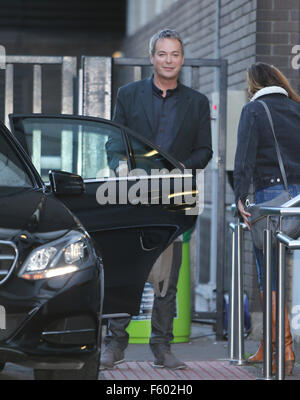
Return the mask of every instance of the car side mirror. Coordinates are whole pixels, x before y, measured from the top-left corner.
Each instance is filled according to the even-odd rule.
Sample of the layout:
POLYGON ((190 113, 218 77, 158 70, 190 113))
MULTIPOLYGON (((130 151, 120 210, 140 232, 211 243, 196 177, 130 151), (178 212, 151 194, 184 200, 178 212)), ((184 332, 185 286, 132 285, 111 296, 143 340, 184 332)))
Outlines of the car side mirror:
POLYGON ((52 191, 57 195, 82 195, 85 191, 85 185, 83 180, 81 176, 71 173, 63 171, 51 170, 49 172, 49 179, 52 191))

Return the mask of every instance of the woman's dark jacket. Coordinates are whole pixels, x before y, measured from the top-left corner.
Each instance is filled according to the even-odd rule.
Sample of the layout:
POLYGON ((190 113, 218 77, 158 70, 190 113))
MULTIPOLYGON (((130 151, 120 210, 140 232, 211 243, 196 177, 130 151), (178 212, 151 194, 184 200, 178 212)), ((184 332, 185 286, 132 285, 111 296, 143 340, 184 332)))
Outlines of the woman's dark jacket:
POLYGON ((254 190, 256 191, 261 188, 283 183, 275 148, 274 139, 267 115, 263 106, 258 100, 263 100, 269 107, 273 121, 275 133, 278 141, 287 177, 288 184, 300 183, 300 104, 290 99, 283 94, 275 93, 271 93, 260 97, 244 106, 240 118, 238 130, 238 140, 235 158, 234 177, 234 186, 235 198, 236 204, 240 198, 243 203, 247 199, 250 183, 253 178, 254 190))

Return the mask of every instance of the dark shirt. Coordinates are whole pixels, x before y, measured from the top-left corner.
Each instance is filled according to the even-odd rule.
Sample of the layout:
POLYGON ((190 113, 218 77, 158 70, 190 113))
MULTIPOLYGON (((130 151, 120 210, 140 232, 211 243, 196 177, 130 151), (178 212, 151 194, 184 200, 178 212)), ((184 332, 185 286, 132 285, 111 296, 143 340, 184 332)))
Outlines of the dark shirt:
POLYGON ((175 117, 177 112, 178 104, 178 95, 179 83, 176 88, 172 89, 168 89, 166 93, 166 97, 162 97, 163 91, 156 87, 154 83, 152 77, 152 86, 153 108, 153 116, 154 120, 155 144, 161 147, 164 151, 169 152, 174 141, 175 137, 175 132, 174 125, 175 117))

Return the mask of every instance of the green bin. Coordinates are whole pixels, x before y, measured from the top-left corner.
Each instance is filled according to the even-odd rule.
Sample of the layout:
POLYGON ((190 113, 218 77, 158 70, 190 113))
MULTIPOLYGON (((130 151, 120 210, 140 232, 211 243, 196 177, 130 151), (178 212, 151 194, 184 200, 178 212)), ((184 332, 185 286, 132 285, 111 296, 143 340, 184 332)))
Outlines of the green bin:
MULTIPOLYGON (((190 289, 190 241, 191 231, 186 231, 183 236, 182 251, 182 258, 177 287, 176 306, 176 317, 174 318, 173 331, 174 339, 172 343, 180 343, 189 341, 191 328, 191 312, 190 289)), ((132 319, 127 329, 129 336, 129 343, 149 343, 151 332, 151 310, 143 310, 140 314, 132 319)), ((151 300, 151 294, 153 299, 154 294, 151 284, 146 283, 143 295, 142 296, 151 300)), ((150 308, 149 303, 145 308, 150 308)), ((147 304, 147 300, 144 303, 147 304)))

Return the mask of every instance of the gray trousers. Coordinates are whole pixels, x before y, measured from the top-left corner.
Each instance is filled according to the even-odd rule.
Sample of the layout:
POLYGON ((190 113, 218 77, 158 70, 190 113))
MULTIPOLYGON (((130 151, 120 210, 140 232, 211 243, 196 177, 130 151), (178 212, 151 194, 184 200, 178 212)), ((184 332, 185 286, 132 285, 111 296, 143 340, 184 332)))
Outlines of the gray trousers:
MULTIPOLYGON (((174 252, 168 288, 165 297, 160 297, 155 294, 153 305, 151 323, 151 328, 150 347, 154 354, 156 353, 156 348, 162 345, 167 348, 170 348, 170 343, 173 339, 173 321, 176 311, 176 301, 177 285, 181 261, 182 246, 181 245, 177 247, 176 255, 174 252)), ((116 345, 124 351, 128 344, 129 336, 126 329, 130 322, 131 317, 126 317, 122 318, 114 318, 109 320, 108 327, 110 333, 104 338, 105 344, 116 345)))

